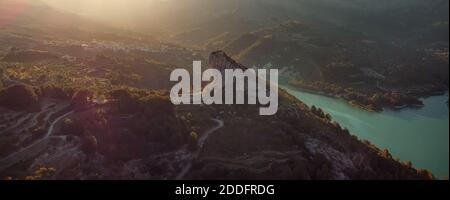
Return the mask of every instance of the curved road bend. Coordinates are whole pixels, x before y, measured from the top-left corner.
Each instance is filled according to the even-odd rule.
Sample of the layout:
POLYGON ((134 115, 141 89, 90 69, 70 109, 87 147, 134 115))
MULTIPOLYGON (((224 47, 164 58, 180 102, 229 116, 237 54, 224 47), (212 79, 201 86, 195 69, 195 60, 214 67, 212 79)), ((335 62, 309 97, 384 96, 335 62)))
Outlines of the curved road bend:
POLYGON ((43 138, 28 146, 0 160, 0 171, 2 171, 22 161, 24 161, 33 158, 34 156, 45 148, 49 140, 49 138, 53 133, 54 128, 57 123, 64 118, 74 113, 74 111, 71 111, 59 117, 52 122, 46 134, 43 138))
POLYGON ((204 144, 209 136, 216 131, 220 129, 224 126, 224 122, 223 120, 213 119, 211 119, 219 124, 217 126, 210 129, 203 134, 200 138, 198 142, 198 145, 199 149, 192 154, 189 162, 181 171, 178 175, 177 174, 176 180, 182 180, 184 177, 190 170, 192 166, 192 160, 197 159, 200 154, 200 153, 203 148, 204 144))

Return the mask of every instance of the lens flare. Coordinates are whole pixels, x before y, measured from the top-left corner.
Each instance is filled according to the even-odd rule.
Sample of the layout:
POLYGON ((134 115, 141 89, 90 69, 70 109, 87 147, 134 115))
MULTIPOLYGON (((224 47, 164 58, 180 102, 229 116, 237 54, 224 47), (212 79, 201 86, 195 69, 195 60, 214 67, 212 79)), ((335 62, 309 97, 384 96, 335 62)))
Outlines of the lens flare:
POLYGON ((29 5, 29 0, 1 0, 0 3, 0 28, 1 28, 8 25, 12 23, 23 13, 28 9, 29 5))

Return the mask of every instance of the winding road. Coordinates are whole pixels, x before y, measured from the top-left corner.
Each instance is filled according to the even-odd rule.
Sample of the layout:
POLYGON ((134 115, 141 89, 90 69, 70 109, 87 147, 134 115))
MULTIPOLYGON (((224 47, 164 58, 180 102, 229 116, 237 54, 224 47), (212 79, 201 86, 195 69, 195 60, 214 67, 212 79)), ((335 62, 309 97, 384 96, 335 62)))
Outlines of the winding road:
POLYGON ((205 143, 209 136, 216 131, 224 127, 224 120, 212 119, 212 121, 215 121, 218 125, 210 129, 203 134, 198 141, 198 146, 199 148, 190 156, 191 158, 188 164, 185 166, 184 167, 178 175, 177 174, 176 180, 182 180, 185 176, 190 170, 192 166, 192 161, 196 159, 200 154, 201 150, 202 150, 205 143))
POLYGON ((0 160, 0 172, 20 162, 28 160, 32 158, 44 149, 45 149, 49 141, 49 138, 53 133, 55 126, 59 121, 75 112, 71 111, 59 117, 52 122, 46 134, 43 138, 24 148, 0 160))

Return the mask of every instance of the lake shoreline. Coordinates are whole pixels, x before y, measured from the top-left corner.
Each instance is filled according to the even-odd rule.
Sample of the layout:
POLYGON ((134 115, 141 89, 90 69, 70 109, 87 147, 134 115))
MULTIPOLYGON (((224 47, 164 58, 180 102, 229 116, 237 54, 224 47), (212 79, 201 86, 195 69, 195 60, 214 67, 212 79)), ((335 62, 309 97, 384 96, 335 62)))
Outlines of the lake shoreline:
POLYGON ((382 105, 374 107, 370 107, 370 105, 364 105, 354 100, 347 98, 343 95, 331 93, 332 92, 327 92, 320 90, 316 90, 303 87, 300 85, 289 83, 284 85, 289 86, 301 91, 317 95, 321 95, 342 100, 346 102, 350 105, 357 108, 364 110, 368 112, 374 112, 379 113, 385 111, 386 109, 391 110, 400 111, 404 109, 409 108, 419 109, 425 107, 421 99, 427 98, 435 96, 440 96, 444 95, 450 91, 448 89, 440 91, 431 91, 427 93, 424 93, 417 97, 418 100, 422 102, 422 104, 414 103, 402 103, 402 105, 382 105))
POLYGON ((351 134, 356 136, 361 139, 369 141, 373 144, 382 149, 388 149, 393 155, 401 160, 407 160, 412 162, 415 167, 429 170, 439 178, 448 177, 449 130, 448 113, 449 111, 446 103, 448 100, 448 92, 443 95, 426 97, 423 98, 424 106, 420 108, 408 108, 399 110, 391 109, 386 109, 381 112, 368 112, 351 105, 345 100, 331 96, 308 92, 286 84, 284 84, 280 87, 310 107, 313 105, 330 114, 334 120, 349 130, 351 134))

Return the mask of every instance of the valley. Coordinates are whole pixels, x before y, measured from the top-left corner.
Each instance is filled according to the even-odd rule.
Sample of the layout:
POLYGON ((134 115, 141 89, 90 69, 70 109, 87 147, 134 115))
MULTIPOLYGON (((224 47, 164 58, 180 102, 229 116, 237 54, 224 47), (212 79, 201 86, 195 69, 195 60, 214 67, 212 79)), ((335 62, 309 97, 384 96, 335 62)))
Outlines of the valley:
POLYGON ((448 1, 437 0, 430 4, 420 0, 395 2, 383 0, 375 5, 368 0, 347 2, 342 0, 239 0, 221 1, 217 0, 155 1, 126 3, 114 1, 104 5, 96 1, 0 0, 0 179, 12 180, 234 180, 238 179, 267 180, 427 180, 448 178, 448 8, 448 1), (175 83, 170 81, 171 71, 182 68, 191 73, 193 60, 208 64, 206 69, 279 69, 282 84, 279 89, 278 113, 270 116, 258 115, 261 105, 174 105, 170 99, 170 91, 175 83))

